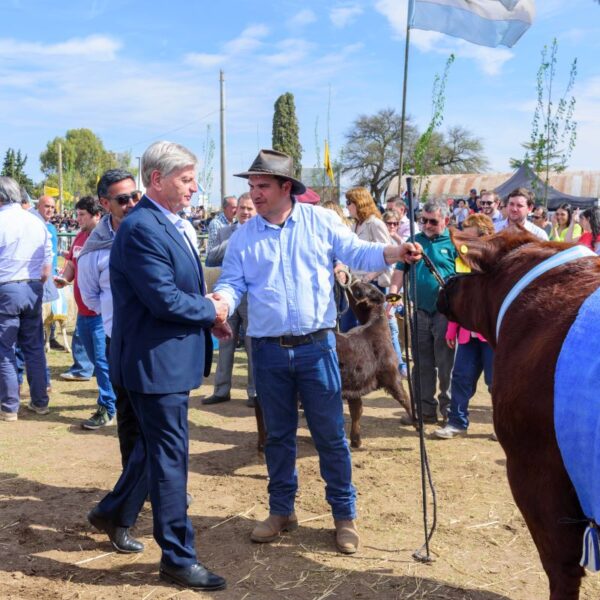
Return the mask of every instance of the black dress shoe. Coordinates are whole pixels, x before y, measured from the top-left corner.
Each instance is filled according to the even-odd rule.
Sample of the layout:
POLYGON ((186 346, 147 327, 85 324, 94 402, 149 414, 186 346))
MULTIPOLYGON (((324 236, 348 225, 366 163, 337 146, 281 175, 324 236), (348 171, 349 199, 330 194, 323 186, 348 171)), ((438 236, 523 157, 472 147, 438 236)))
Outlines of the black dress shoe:
POLYGON ((188 567, 180 568, 172 567, 168 566, 161 562, 159 573, 160 579, 188 588, 199 589, 209 591, 214 591, 224 589, 227 585, 225 579, 207 570, 201 563, 197 563, 188 567))
POLYGON ((252 396, 247 399, 246 404, 247 407, 253 408, 256 406, 257 400, 257 396, 252 396))
POLYGON ((141 553, 144 549, 144 545, 130 536, 128 527, 116 526, 105 517, 94 510, 88 514, 88 521, 97 529, 107 534, 113 546, 118 552, 125 553, 141 553))
POLYGON ((50 349, 56 350, 64 352, 66 351, 66 348, 60 343, 55 339, 50 339, 49 345, 50 349))
POLYGON ((201 400, 201 404, 205 405, 209 405, 216 404, 228 401, 232 400, 231 399, 230 395, 224 396, 219 396, 215 394, 212 395, 207 397, 206 397, 201 400))

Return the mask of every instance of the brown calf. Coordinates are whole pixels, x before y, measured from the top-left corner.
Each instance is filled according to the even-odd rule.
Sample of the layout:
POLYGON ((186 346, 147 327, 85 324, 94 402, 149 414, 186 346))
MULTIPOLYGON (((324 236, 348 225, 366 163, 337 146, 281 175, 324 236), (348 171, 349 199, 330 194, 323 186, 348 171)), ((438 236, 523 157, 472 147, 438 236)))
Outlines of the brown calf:
POLYGON ((554 372, 563 341, 584 300, 600 286, 600 259, 593 257, 580 259, 555 268, 531 282, 512 303, 504 318, 500 335, 496 341, 496 319, 504 298, 523 275, 545 259, 572 245, 563 243, 540 242, 528 232, 505 232, 488 237, 473 239, 459 233, 453 234, 453 240, 463 259, 473 270, 473 274, 456 276, 440 292, 438 307, 448 318, 471 330, 481 332, 495 349, 492 397, 495 430, 507 457, 507 474, 512 493, 532 536, 549 580, 551 600, 577 600, 584 570, 579 566, 583 535, 586 525, 578 499, 565 469, 556 438, 554 423, 554 372))

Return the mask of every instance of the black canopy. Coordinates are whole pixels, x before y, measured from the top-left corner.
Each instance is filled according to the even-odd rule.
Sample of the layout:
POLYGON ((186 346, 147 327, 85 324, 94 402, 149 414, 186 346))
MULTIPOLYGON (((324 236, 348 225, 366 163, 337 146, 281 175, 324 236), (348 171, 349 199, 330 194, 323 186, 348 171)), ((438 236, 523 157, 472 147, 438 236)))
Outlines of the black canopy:
MULTIPOLYGON (((521 166, 509 179, 495 189, 494 191, 502 198, 509 194, 514 189, 520 187, 525 187, 536 192, 536 190, 543 190, 544 186, 543 182, 535 173, 525 166, 521 166)), ((574 196, 561 192, 549 185, 547 197, 547 206, 549 210, 555 210, 561 203, 570 203, 573 207, 584 208, 591 207, 597 205, 597 198, 589 197, 580 197, 574 196)))

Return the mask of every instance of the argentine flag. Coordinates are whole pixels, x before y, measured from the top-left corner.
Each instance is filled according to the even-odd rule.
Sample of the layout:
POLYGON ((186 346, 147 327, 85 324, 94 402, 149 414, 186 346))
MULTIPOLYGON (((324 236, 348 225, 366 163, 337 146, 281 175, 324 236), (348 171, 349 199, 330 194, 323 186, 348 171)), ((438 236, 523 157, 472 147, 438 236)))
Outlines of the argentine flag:
POLYGON ((531 25, 535 14, 534 0, 410 0, 409 9, 409 23, 411 28, 435 31, 464 39, 475 44, 492 47, 503 45, 511 48, 531 25))

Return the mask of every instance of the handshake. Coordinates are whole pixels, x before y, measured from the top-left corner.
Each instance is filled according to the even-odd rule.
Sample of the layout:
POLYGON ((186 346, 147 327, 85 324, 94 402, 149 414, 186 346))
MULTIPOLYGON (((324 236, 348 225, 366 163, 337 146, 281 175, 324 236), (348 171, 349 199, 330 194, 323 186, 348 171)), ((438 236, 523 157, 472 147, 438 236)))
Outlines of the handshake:
POLYGON ((214 325, 211 331, 216 338, 224 341, 232 338, 232 331, 227 321, 229 312, 229 304, 217 293, 211 293, 204 296, 213 303, 216 311, 216 316, 214 325))

